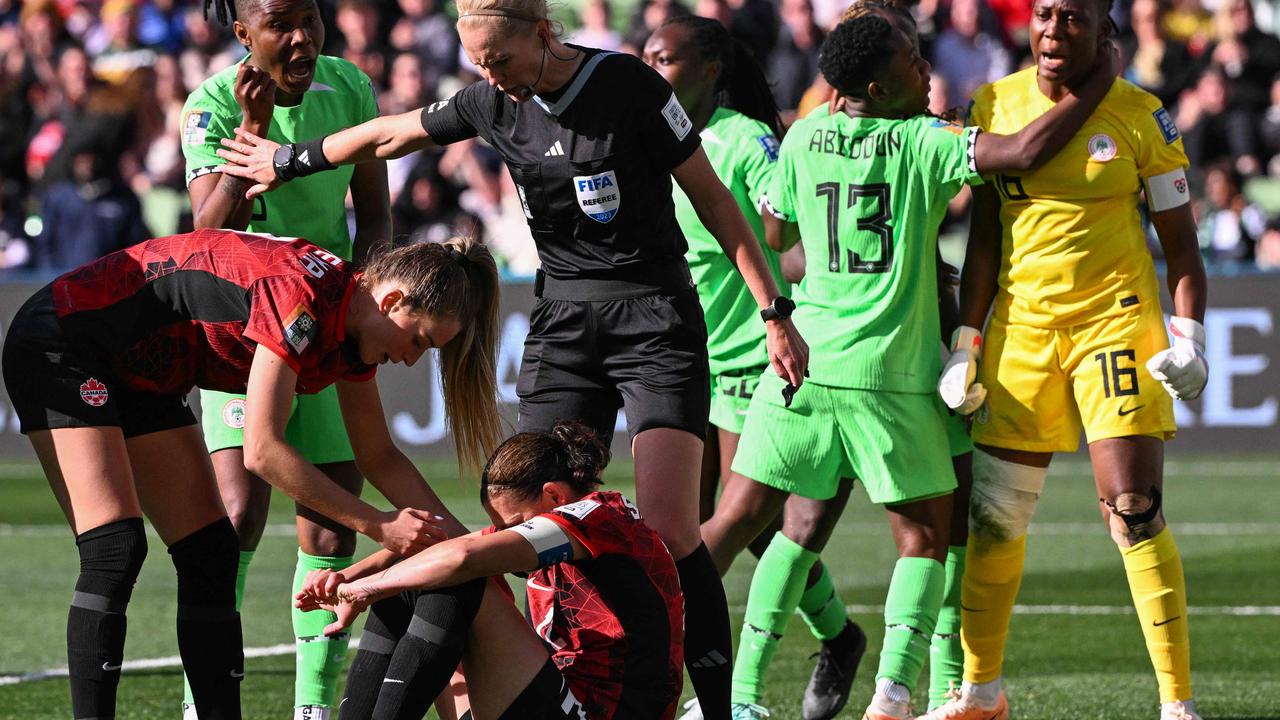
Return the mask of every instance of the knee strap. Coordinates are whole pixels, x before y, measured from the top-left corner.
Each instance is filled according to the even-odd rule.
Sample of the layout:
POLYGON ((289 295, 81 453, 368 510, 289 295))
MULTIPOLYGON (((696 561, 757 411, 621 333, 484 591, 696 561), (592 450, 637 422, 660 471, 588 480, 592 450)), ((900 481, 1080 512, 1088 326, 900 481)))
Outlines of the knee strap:
POLYGON ((1129 513, 1118 508, 1115 503, 1104 498, 1099 499, 1110 508, 1114 514, 1121 518, 1130 530, 1147 525, 1156 518, 1160 511, 1162 504, 1162 495, 1158 487, 1152 487, 1150 498, 1151 502, 1148 508, 1140 513, 1129 513))

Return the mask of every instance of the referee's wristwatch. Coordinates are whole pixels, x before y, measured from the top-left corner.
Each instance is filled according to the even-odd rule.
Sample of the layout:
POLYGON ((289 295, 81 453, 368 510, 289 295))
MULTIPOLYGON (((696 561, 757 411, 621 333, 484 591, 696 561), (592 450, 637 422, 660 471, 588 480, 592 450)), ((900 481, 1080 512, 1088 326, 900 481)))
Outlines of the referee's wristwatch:
POLYGON ((784 296, 778 296, 773 299, 771 304, 760 311, 760 315, 763 321, 789 319, 796 307, 795 303, 790 299, 784 296))
POLYGON ((296 176, 296 172, 293 164, 296 150, 296 146, 292 143, 287 143, 279 146, 273 156, 273 165, 276 176, 283 182, 287 182, 296 176))

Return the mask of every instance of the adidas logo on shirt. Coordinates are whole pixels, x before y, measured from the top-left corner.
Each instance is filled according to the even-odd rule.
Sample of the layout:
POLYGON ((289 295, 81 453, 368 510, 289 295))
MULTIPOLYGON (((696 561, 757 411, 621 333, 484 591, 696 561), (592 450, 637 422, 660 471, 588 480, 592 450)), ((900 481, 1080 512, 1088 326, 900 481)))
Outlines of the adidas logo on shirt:
POLYGON ((549 149, 548 151, 543 154, 547 157, 556 156, 562 156, 565 154, 562 148, 560 141, 557 140, 549 149))

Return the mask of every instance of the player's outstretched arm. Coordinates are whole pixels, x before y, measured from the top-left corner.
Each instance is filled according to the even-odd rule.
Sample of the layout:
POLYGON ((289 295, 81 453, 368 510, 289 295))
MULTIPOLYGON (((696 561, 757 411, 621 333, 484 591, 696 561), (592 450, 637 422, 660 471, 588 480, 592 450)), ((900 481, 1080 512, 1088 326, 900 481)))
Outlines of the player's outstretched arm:
POLYGON ((990 186, 974 187, 973 205, 968 244, 961 279, 959 310, 959 325, 951 332, 949 344, 950 353, 944 365, 938 386, 940 395, 948 407, 961 414, 971 414, 981 406, 986 396, 985 387, 975 382, 981 354, 982 332, 988 311, 998 289, 998 275, 1001 265, 1002 234, 999 217, 999 198, 990 186))
POLYGON ((360 382, 338 381, 337 392, 344 423, 353 448, 357 465, 363 475, 389 500, 398 508, 412 508, 424 511, 441 518, 437 523, 449 536, 467 535, 468 529, 456 519, 430 487, 414 464, 395 444, 388 429, 376 382, 370 381, 360 382))
POLYGON ((410 554, 445 538, 446 534, 430 512, 411 508, 395 512, 382 512, 344 489, 304 459, 284 438, 297 378, 296 372, 278 355, 264 345, 259 345, 255 353, 248 380, 244 435, 245 468, 282 490, 296 501, 335 521, 370 537, 399 554, 410 554))
POLYGON ((429 590, 456 585, 478 578, 528 571, 551 564, 590 557, 587 549, 573 536, 558 529, 554 522, 544 517, 538 517, 517 527, 488 534, 474 533, 437 544, 375 575, 351 582, 334 584, 334 577, 316 577, 314 582, 305 583, 303 590, 295 596, 295 606, 301 609, 332 608, 341 603, 351 604, 357 613, 373 602, 412 589, 429 590))
MULTIPOLYGON (((1146 364, 1148 370, 1176 400, 1191 400, 1199 396, 1207 383, 1208 366, 1204 356, 1206 337, 1203 321, 1207 299, 1207 280, 1197 241, 1195 221, 1188 202, 1175 207, 1151 212, 1150 216, 1166 256, 1168 286, 1174 301, 1174 315, 1170 320, 1170 331, 1173 338, 1172 347, 1154 354, 1146 364)), ((1148 201, 1150 206, 1152 189, 1148 187, 1148 201)))
POLYGON ((432 140, 421 123, 421 109, 397 115, 383 116, 321 138, 291 145, 292 152, 278 164, 276 156, 279 144, 237 128, 235 139, 223 139, 218 155, 227 161, 218 171, 255 182, 246 194, 247 199, 266 192, 293 178, 332 169, 339 165, 397 158, 414 151, 432 146, 432 140))
POLYGON ((1005 172, 1023 172, 1036 169, 1053 158, 1080 129, 1108 92, 1115 78, 1122 68, 1117 48, 1108 41, 1099 50, 1098 59, 1088 78, 1047 112, 1013 135, 1000 135, 992 133, 980 133, 975 140, 974 158, 978 171, 984 175, 1005 172))
MULTIPOLYGON (((703 150, 700 146, 691 156, 672 171, 673 177, 688 196, 702 223, 711 233, 740 273, 760 309, 768 307, 780 292, 768 268, 763 254, 737 204, 711 167, 703 150)), ((778 375, 796 388, 802 386, 808 363, 808 346, 789 319, 766 321, 767 334, 766 341, 771 364, 778 375)))

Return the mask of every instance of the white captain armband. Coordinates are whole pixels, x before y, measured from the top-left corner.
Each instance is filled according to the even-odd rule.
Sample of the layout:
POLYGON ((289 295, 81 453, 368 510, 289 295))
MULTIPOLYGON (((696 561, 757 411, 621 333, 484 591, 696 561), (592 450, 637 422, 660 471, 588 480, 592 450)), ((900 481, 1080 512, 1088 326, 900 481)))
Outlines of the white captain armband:
POLYGON ((1159 212, 1176 208, 1189 202, 1188 183, 1184 168, 1178 168, 1169 172, 1147 178, 1143 182, 1146 192, 1146 198, 1149 209, 1154 212, 1159 212))
POLYGON ((573 548, 569 536, 558 524, 544 516, 537 516, 523 523, 506 528, 526 538, 537 555, 539 568, 545 567, 573 559, 573 548))
POLYGON ((795 220, 784 213, 774 208, 766 195, 761 195, 758 203, 760 210, 767 212, 775 218, 785 222, 791 222, 795 220))

